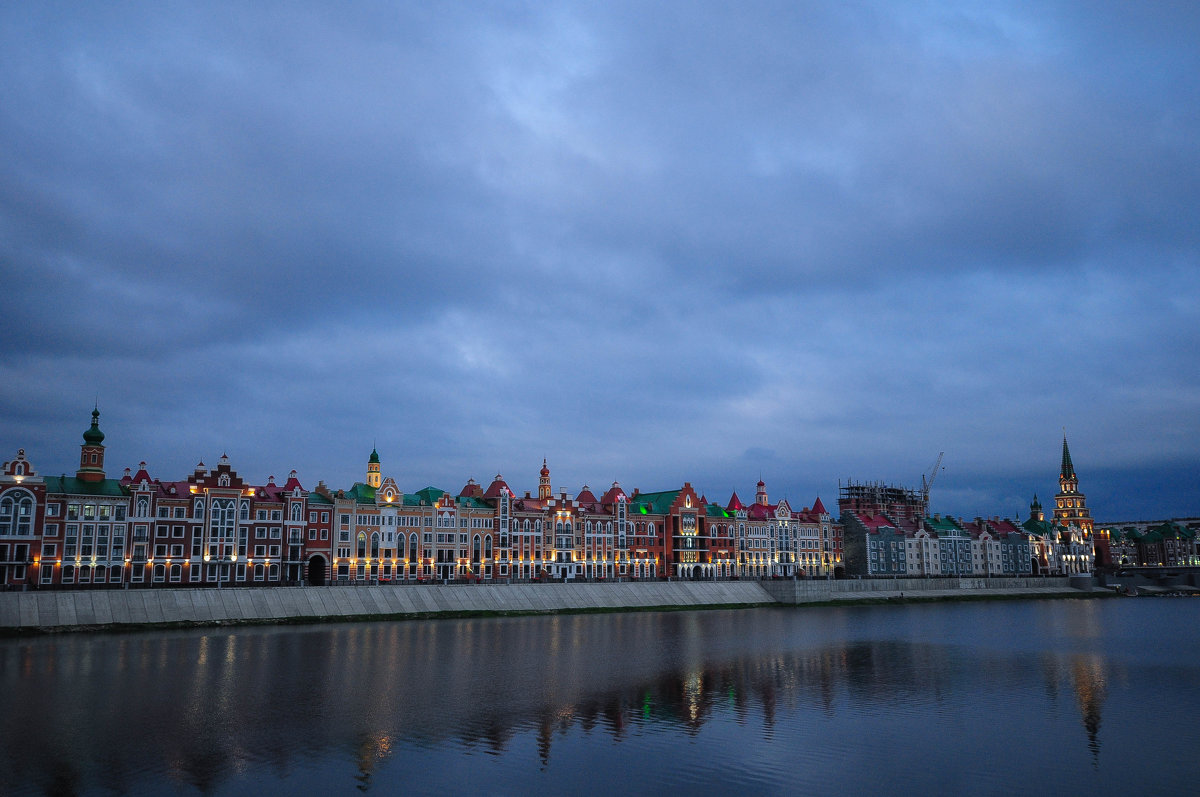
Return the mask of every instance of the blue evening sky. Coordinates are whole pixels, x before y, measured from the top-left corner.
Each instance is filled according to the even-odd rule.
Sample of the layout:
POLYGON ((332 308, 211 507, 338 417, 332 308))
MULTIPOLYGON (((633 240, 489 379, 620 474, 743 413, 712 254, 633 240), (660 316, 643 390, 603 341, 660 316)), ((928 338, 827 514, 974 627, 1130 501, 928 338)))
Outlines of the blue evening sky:
POLYGON ((71 473, 94 400, 101 408, 111 475, 145 460, 153 476, 174 480, 227 451, 236 469, 257 483, 297 468, 303 485, 344 487, 361 478, 373 443, 402 489, 457 488, 502 473, 516 491, 534 489, 545 456, 557 487, 671 489, 688 480, 711 499, 748 498, 762 475, 773 499, 835 504, 839 477, 920 485, 920 474, 945 450, 931 509, 959 515, 1012 515, 1055 491, 1064 426, 1092 513, 1101 521, 1200 514, 1200 7, 1190 3, 808 2, 538 3, 3 3, 0 19, 0 460, 22 448, 43 474, 71 473))

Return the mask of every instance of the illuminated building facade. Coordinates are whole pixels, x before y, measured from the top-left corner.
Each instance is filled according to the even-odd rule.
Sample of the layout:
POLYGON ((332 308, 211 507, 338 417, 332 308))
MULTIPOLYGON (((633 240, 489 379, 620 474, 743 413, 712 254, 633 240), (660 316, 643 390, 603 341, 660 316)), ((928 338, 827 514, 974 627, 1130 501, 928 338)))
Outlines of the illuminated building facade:
MULTIPOLYGON (((599 497, 586 485, 575 494, 553 489, 545 459, 538 474, 537 494, 518 495, 499 474, 485 487, 471 479, 455 494, 432 486, 406 493, 384 470, 377 449, 368 456, 364 480, 346 489, 304 488, 294 470, 283 483, 251 484, 238 474, 224 455, 212 469, 201 463, 182 481, 154 478, 145 462, 116 480, 106 474, 104 437, 96 410, 84 435, 75 476, 43 477, 21 451, 0 469, 0 585, 11 588, 188 585, 196 586, 609 579, 833 578, 847 573, 882 576, 1011 575, 1090 572, 1094 563, 1090 520, 1065 443, 1057 508, 1072 513, 1056 522, 1044 521, 1036 498, 1028 522, 978 518, 972 523, 924 514, 924 495, 887 485, 850 483, 841 488, 838 522, 819 499, 798 510, 785 499, 770 503, 765 482, 759 479, 753 504, 744 504, 735 492, 724 506, 698 494, 689 482, 675 490, 627 493, 617 481, 599 497)), ((1160 559, 1181 562, 1195 550, 1194 535, 1162 541, 1160 559)))
POLYGON ((1036 495, 1031 503, 1029 519, 1021 523, 996 517, 969 522, 938 514, 926 516, 926 494, 886 484, 849 482, 839 486, 839 509, 845 537, 846 573, 868 576, 995 576, 1062 575, 1093 572, 1098 561, 1092 522, 1084 495, 1078 491, 1078 478, 1064 437, 1059 493, 1055 497, 1055 520, 1046 521, 1036 495))

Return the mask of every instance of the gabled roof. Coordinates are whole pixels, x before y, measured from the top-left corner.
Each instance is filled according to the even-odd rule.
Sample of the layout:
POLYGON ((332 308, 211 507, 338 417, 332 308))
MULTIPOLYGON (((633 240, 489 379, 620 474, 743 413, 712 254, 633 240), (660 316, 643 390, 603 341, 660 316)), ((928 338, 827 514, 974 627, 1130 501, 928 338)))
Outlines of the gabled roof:
POLYGON ((774 519, 776 514, 776 505, 764 505, 756 503, 748 507, 747 515, 749 519, 759 520, 768 519, 774 519))
POLYGON ((357 482, 350 489, 346 491, 346 496, 353 499, 358 504, 375 504, 375 488, 365 483, 357 482))
POLYGON ((990 521, 989 524, 998 534, 1005 536, 1012 534, 1020 534, 1021 530, 1014 521, 1006 518, 995 521, 990 521))
POLYGON ((444 490, 430 486, 416 491, 415 495, 419 501, 427 505, 434 505, 442 496, 446 494, 444 490))
POLYGON ((683 490, 677 490, 648 493, 640 493, 630 502, 631 510, 645 514, 665 515, 683 490))
POLYGON ((947 516, 943 517, 926 517, 924 521, 925 527, 932 532, 939 535, 946 534, 962 534, 965 530, 952 517, 947 516))
POLYGON ((733 513, 723 508, 719 504, 705 504, 706 516, 711 517, 730 519, 736 517, 733 513))
POLYGON ((456 497, 456 503, 461 507, 480 509, 487 509, 489 510, 493 508, 488 502, 477 496, 467 496, 461 495, 456 497))
POLYGON ((871 533, 878 533, 882 530, 891 530, 900 533, 900 529, 888 518, 880 513, 873 516, 867 516, 855 515, 863 526, 871 533))

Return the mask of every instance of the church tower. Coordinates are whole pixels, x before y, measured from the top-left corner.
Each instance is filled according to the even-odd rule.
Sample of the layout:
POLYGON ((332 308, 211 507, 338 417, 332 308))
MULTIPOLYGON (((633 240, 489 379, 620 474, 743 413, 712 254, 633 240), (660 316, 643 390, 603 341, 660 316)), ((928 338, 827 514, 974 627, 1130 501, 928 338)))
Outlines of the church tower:
POLYGON ((756 493, 755 504, 762 506, 769 506, 765 482, 761 479, 757 482, 756 489, 756 493))
POLYGON ((1041 503, 1035 493, 1032 503, 1030 505, 1030 520, 1037 521, 1044 521, 1044 516, 1041 503))
POLYGON ((539 487, 539 499, 544 501, 549 500, 552 496, 552 490, 550 476, 550 471, 544 458, 542 470, 540 470, 539 487))
POLYGON ((104 450, 103 441, 105 436, 98 426, 99 411, 98 407, 93 410, 91 427, 83 433, 84 442, 81 447, 80 465, 76 475, 79 480, 86 482, 97 482, 105 480, 104 461, 104 450))
POLYGON ((1072 524, 1078 526, 1089 537, 1093 529, 1093 521, 1086 506, 1086 496, 1078 491, 1078 478, 1075 472, 1066 437, 1064 434, 1060 475, 1060 492, 1056 494, 1053 515, 1054 521, 1064 526, 1072 524))
POLYGON ((366 482, 371 488, 378 489, 381 484, 381 470, 380 459, 377 450, 373 447, 368 463, 366 482))

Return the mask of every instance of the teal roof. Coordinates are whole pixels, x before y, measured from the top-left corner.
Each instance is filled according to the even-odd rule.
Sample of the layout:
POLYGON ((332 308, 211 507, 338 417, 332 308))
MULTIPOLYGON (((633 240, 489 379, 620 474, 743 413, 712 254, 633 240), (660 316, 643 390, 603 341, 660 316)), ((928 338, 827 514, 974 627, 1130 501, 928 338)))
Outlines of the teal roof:
POLYGON ((707 504, 706 513, 707 517, 730 518, 735 518, 734 514, 727 511, 724 508, 717 504, 709 503, 711 504, 707 504))
POLYGON ((492 505, 486 501, 477 497, 471 496, 460 496, 455 499, 459 506, 492 510, 492 505))
POLYGON ((661 515, 666 514, 669 508, 678 497, 682 490, 667 491, 652 493, 640 493, 630 500, 630 509, 641 514, 656 514, 661 515))
POLYGON ((369 463, 378 464, 380 460, 377 450, 374 447, 369 458, 369 463))
POLYGON ((1056 525, 1047 520, 1035 520, 1031 518, 1025 521, 1021 526, 1025 531, 1039 536, 1048 536, 1056 530, 1056 525))
POLYGON ((937 519, 930 517, 925 518, 926 527, 940 534, 961 534, 965 532, 952 517, 944 517, 937 519))
POLYGON ((1190 540, 1195 538, 1196 534, 1193 530, 1183 525, 1173 521, 1167 521, 1161 525, 1149 530, 1145 536, 1148 540, 1152 535, 1156 535, 1158 539, 1185 539, 1190 540))
POLYGON ((61 476, 63 477, 45 477, 44 482, 48 494, 58 494, 121 497, 128 497, 128 492, 116 479, 105 479, 93 482, 84 481, 74 477, 61 476))
POLYGON ((307 495, 307 500, 309 504, 331 504, 334 502, 320 493, 316 492, 309 492, 307 495))
POLYGON ((369 485, 360 482, 354 484, 346 493, 347 497, 353 498, 359 504, 375 504, 375 489, 369 485))
POLYGON ((104 442, 104 432, 100 431, 100 410, 98 407, 92 411, 92 427, 83 433, 83 442, 90 446, 97 446, 104 442))
POLYGON ((435 504, 442 496, 446 495, 446 491, 430 486, 417 491, 415 494, 422 503, 429 505, 435 504))

